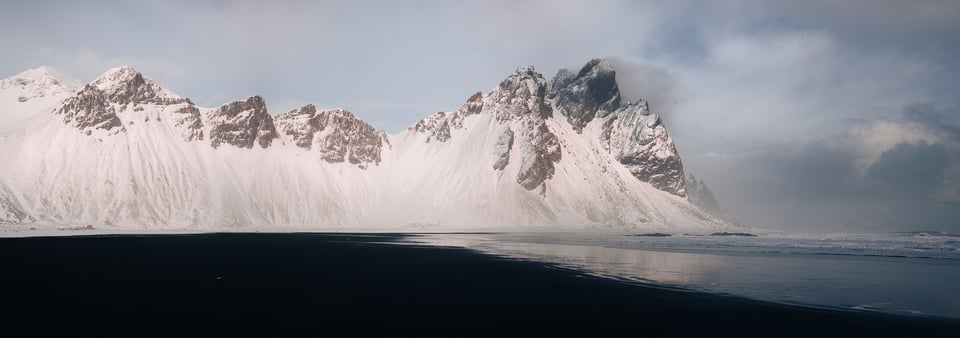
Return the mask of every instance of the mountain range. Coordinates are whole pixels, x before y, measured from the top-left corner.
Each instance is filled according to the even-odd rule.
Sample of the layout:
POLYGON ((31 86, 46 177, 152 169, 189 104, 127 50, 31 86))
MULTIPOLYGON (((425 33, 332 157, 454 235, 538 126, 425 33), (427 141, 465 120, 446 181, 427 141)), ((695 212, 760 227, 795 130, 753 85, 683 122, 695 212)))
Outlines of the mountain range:
POLYGON ((387 134, 342 108, 320 109, 311 104, 275 115, 267 110, 263 97, 253 96, 214 107, 203 107, 166 89, 131 67, 112 68, 84 86, 47 67, 28 70, 0 82, 0 222, 15 225, 91 225, 101 228, 138 229, 292 228, 299 229, 356 229, 536 227, 555 229, 603 227, 639 229, 712 229, 729 225, 713 209, 697 205, 700 195, 690 196, 681 159, 663 121, 645 100, 627 101, 622 98, 613 68, 607 60, 592 59, 576 72, 564 69, 548 80, 531 66, 520 67, 491 90, 473 93, 456 110, 433 113, 398 134, 387 134))

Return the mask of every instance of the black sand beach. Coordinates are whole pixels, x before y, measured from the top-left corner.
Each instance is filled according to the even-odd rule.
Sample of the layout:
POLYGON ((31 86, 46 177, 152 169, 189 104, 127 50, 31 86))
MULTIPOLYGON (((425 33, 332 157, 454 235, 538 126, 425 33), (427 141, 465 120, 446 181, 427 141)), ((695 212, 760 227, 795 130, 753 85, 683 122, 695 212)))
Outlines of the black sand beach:
POLYGON ((664 289, 591 276, 545 264, 492 257, 464 249, 384 244, 401 239, 404 235, 375 234, 230 234, 0 238, 0 284, 4 296, 0 306, 0 320, 6 333, 26 331, 6 337, 47 335, 70 336, 109 333, 133 336, 196 334, 262 336, 289 334, 312 336, 353 334, 459 336, 574 335, 597 336, 714 336, 813 337, 836 336, 887 337, 952 336, 960 333, 959 320, 795 307, 720 295, 664 289))

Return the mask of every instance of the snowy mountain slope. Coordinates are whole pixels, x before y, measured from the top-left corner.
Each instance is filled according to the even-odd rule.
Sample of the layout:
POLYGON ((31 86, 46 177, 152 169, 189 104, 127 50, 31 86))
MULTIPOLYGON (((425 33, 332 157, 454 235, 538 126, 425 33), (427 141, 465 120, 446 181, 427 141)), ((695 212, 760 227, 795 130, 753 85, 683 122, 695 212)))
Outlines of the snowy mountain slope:
POLYGON ((561 227, 607 226, 676 229, 715 227, 723 224, 689 202, 674 186, 660 187, 639 178, 634 169, 648 156, 677 156, 658 119, 633 105, 577 104, 576 109, 608 109, 612 112, 572 112, 572 105, 562 106, 562 94, 551 94, 551 84, 531 67, 522 67, 489 92, 473 94, 458 110, 431 115, 400 134, 387 135, 342 109, 317 110, 312 104, 274 117, 268 113, 262 98, 256 96, 208 109, 168 91, 128 66, 111 69, 67 98, 0 136, 0 221, 111 226, 126 228, 209 228, 251 226, 277 226, 311 228, 358 227, 392 229, 409 224, 447 227, 534 226, 561 227), (567 118, 592 114, 597 117, 579 127, 567 118))
POLYGON ((0 80, 0 130, 6 129, 13 125, 26 119, 43 110, 51 108, 61 100, 71 95, 80 88, 79 82, 59 73, 48 67, 41 67, 30 69, 6 79, 0 80))
POLYGON ((2 181, 0 181, 0 224, 9 223, 22 223, 32 221, 32 217, 25 211, 18 198, 10 188, 2 181))
POLYGON ((9 133, 4 140, 5 157, 9 159, 0 169, 12 190, 22 193, 22 207, 41 222, 116 225, 126 227, 204 227, 282 224, 313 226, 341 224, 347 218, 355 223, 359 208, 352 202, 357 198, 343 195, 340 186, 353 183, 351 179, 330 171, 349 172, 351 168, 330 168, 318 158, 303 156, 293 147, 275 147, 268 151, 261 147, 277 136, 262 100, 256 97, 211 109, 195 107, 191 102, 153 85, 152 81, 126 69, 115 69, 109 71, 52 111, 38 116, 25 132, 9 133), (184 124, 182 114, 199 120, 184 124))

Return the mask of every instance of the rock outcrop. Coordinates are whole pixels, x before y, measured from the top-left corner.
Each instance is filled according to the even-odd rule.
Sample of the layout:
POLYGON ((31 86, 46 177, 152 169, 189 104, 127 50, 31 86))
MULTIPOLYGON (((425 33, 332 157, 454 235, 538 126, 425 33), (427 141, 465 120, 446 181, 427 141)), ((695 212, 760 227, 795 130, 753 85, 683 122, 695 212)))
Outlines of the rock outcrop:
POLYGON ((389 143, 384 132, 374 128, 367 123, 357 118, 351 112, 341 109, 317 110, 314 105, 309 104, 305 106, 280 115, 275 118, 276 124, 282 134, 291 138, 298 147, 319 152, 324 160, 330 163, 348 162, 363 167, 372 164, 379 164, 382 157, 381 152, 389 143))
POLYGON ((75 95, 64 100, 62 105, 55 110, 55 114, 61 115, 64 123, 68 125, 76 128, 89 135, 96 129, 104 130, 109 134, 114 134, 126 131, 117 115, 117 109, 108 101, 104 92, 95 86, 87 85, 75 95))
POLYGON ((241 148, 251 148, 255 145, 265 148, 269 147, 278 136, 272 117, 267 113, 267 109, 263 98, 259 96, 253 96, 243 100, 234 101, 208 112, 204 119, 209 128, 209 137, 210 143, 215 149, 223 144, 227 144, 241 148))

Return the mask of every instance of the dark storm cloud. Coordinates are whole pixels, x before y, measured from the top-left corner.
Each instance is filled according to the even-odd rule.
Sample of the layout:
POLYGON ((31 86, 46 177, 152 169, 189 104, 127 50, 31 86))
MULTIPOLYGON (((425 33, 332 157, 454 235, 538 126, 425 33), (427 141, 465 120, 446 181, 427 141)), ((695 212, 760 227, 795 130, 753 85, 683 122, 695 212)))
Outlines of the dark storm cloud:
POLYGON ((724 180, 712 181, 728 200, 731 210, 747 224, 780 229, 802 228, 811 231, 893 231, 907 229, 959 231, 960 203, 960 137, 953 125, 943 121, 957 116, 955 110, 940 109, 931 104, 915 104, 907 107, 895 119, 866 122, 848 132, 819 139, 813 142, 785 145, 768 145, 760 150, 732 155, 692 156, 691 160, 701 166, 724 172, 724 180), (784 226, 784 218, 791 218, 790 225, 784 226))
POLYGON ((895 191, 908 195, 918 193, 922 196, 933 193, 943 183, 944 175, 949 162, 948 153, 945 146, 941 144, 930 144, 923 142, 916 144, 903 142, 898 144, 893 148, 883 153, 879 159, 868 168, 865 174, 867 182, 874 181, 895 191))

